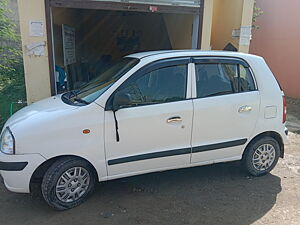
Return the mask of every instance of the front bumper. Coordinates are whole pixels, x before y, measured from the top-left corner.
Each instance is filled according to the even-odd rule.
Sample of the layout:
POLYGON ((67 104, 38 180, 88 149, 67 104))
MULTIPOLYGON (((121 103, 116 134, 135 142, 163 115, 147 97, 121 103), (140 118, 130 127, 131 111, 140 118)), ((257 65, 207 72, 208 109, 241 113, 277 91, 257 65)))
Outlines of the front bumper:
POLYGON ((44 157, 39 154, 35 154, 13 155, 7 155, 0 152, 0 173, 4 181, 4 183, 7 189, 13 192, 26 193, 30 193, 30 180, 34 172, 42 163, 46 161, 44 157))
POLYGON ((7 171, 20 171, 22 170, 27 166, 28 162, 1 162, 0 160, 0 170, 7 171))

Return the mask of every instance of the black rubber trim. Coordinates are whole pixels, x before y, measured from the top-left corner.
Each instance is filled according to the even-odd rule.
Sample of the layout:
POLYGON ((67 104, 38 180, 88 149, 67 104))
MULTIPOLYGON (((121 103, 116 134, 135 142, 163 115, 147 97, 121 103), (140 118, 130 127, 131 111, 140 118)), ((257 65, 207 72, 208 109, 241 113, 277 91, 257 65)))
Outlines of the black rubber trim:
MULTIPOLYGON (((152 54, 146 55, 140 58, 141 59, 157 55, 165 54, 174 53, 174 50, 167 51, 166 49, 166 51, 158 52, 155 53, 155 52, 152 54)), ((176 53, 179 52, 186 52, 186 50, 179 50, 175 51, 176 53)), ((187 56, 182 56, 185 57, 187 56)))
POLYGON ((216 64, 220 63, 233 64, 240 64, 247 68, 251 67, 249 65, 244 59, 232 57, 214 57, 216 56, 208 57, 200 57, 195 56, 193 57, 194 63, 199 64, 199 63, 208 64, 216 64))
POLYGON ((7 171, 22 171, 28 164, 28 162, 0 162, 0 170, 7 171))
POLYGON ((116 159, 108 160, 108 165, 112 165, 124 163, 137 161, 151 159, 164 157, 180 155, 187 154, 191 154, 191 148, 184 148, 186 149, 181 149, 164 151, 160 152, 150 153, 139 155, 132 156, 121 158, 116 159))
POLYGON ((242 139, 238 140, 232 141, 202 146, 192 148, 188 148, 173 150, 164 151, 160 152, 150 153, 132 156, 121 158, 116 159, 108 160, 108 165, 113 165, 131 162, 144 160, 156 158, 166 157, 178 155, 188 154, 207 151, 215 150, 225 148, 237 146, 245 144, 247 141, 247 139, 242 139))
POLYGON ((226 142, 216 144, 212 144, 208 145, 200 146, 192 148, 192 153, 202 152, 207 151, 215 150, 225 148, 237 146, 245 144, 247 141, 247 139, 241 139, 239 140, 238 140, 226 142))

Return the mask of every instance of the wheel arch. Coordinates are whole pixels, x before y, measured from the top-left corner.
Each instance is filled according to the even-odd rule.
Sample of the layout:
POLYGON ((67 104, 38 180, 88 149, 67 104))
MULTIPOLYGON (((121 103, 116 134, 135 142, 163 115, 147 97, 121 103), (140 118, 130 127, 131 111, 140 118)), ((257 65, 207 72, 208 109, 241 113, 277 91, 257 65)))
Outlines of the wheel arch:
POLYGON ((61 156, 56 156, 49 159, 44 162, 36 168, 31 177, 30 182, 30 191, 32 187, 32 184, 41 182, 42 179, 47 170, 48 170, 53 163, 62 158, 67 157, 72 157, 84 160, 85 161, 91 166, 98 182, 99 178, 99 176, 96 169, 93 165, 92 163, 91 163, 86 159, 82 157, 74 155, 59 155, 61 156))
POLYGON ((280 134, 274 131, 266 131, 257 135, 253 138, 252 139, 247 145, 243 153, 242 159, 243 157, 244 159, 244 155, 246 151, 249 146, 250 145, 257 140, 264 137, 271 137, 275 139, 278 143, 280 147, 280 157, 283 158, 284 156, 284 143, 282 138, 280 134))

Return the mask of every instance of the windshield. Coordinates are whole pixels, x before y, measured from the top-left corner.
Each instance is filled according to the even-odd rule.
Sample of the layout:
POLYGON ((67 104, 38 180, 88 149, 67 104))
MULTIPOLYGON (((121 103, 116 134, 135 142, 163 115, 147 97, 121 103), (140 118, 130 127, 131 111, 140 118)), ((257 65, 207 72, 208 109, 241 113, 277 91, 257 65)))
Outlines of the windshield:
POLYGON ((94 79, 89 82, 78 90, 71 91, 63 95, 63 99, 70 103, 74 104, 78 103, 83 104, 88 104, 94 101, 99 97, 120 78, 131 69, 139 62, 139 59, 133 58, 125 57, 111 66, 100 74, 94 79))

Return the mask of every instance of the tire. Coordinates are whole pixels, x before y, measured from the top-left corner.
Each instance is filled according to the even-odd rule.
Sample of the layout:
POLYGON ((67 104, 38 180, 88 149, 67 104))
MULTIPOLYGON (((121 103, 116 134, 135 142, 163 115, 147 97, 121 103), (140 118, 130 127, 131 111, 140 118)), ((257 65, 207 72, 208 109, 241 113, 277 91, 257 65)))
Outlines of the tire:
POLYGON ((255 140, 247 147, 243 156, 242 163, 244 167, 251 175, 256 176, 261 176, 266 174, 270 172, 276 165, 278 161, 280 154, 280 148, 279 144, 274 138, 270 137, 262 137, 261 139, 255 140))
POLYGON ((43 196, 46 202, 52 207, 57 210, 64 210, 73 208, 79 205, 85 201, 92 192, 94 188, 96 181, 96 175, 93 169, 89 163, 81 159, 74 157, 63 157, 52 164, 50 168, 46 172, 43 178, 41 188, 43 196))

